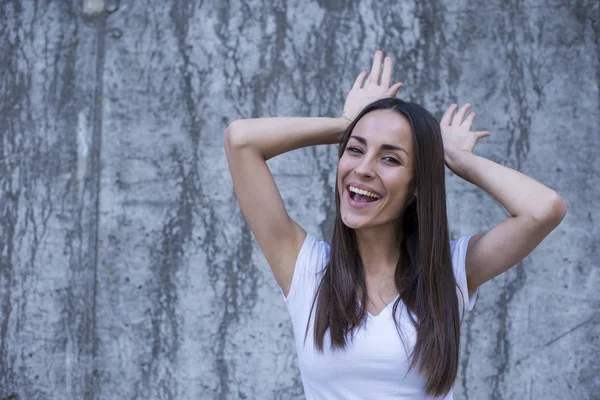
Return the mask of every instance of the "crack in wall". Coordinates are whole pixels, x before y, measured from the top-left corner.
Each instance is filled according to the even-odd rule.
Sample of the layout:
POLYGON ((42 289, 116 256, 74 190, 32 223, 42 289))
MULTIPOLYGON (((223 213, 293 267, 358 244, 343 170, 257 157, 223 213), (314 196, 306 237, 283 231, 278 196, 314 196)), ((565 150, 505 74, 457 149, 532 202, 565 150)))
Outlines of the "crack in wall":
POLYGON ((13 304, 12 297, 12 291, 15 280, 14 252, 15 232, 18 221, 18 210, 20 194, 18 182, 19 166, 10 155, 25 151, 18 139, 19 133, 23 128, 20 123, 20 116, 23 105, 28 106, 28 102, 24 95, 28 85, 26 77, 19 71, 17 63, 20 38, 18 31, 14 26, 19 24, 22 11, 18 3, 8 4, 0 8, 0 20, 4 22, 0 27, 0 49, 5 56, 9 64, 3 66, 5 74, 0 75, 0 85, 3 95, 0 99, 0 123, 4 129, 0 130, 0 213, 2 224, 0 224, 0 380, 0 396, 8 396, 10 392, 16 390, 18 377, 14 373, 15 357, 11 352, 9 346, 9 333, 12 327, 13 307, 18 306, 13 304))

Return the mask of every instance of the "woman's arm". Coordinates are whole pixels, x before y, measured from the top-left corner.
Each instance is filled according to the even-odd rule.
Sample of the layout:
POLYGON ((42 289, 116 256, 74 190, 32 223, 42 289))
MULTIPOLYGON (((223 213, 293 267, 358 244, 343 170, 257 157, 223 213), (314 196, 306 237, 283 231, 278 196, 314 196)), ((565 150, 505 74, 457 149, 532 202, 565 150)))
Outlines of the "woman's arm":
POLYGON ((563 199, 556 192, 524 174, 473 154, 472 150, 477 140, 483 137, 489 136, 489 132, 471 132, 471 126, 476 113, 470 113, 468 117, 463 118, 471 104, 465 104, 450 122, 457 105, 450 106, 441 121, 442 135, 444 139, 445 157, 446 164, 455 174, 479 187, 488 193, 510 213, 509 217, 486 233, 477 235, 470 240, 467 252, 466 271, 469 291, 473 291, 478 286, 511 268, 531 253, 552 230, 556 228, 563 218, 567 208, 563 199))
POLYGON ((265 118, 238 120, 232 122, 227 129, 225 135, 226 151, 228 147, 237 149, 246 148, 252 148, 254 152, 258 153, 266 160, 289 151, 309 146, 325 144, 332 144, 339 143, 341 136, 349 124, 349 120, 344 118, 306 117, 278 117, 274 118, 265 118))
POLYGON ((370 74, 366 81, 367 72, 360 72, 348 94, 341 118, 265 118, 240 120, 232 122, 225 132, 225 149, 235 192, 246 220, 272 270, 276 280, 286 296, 289 291, 296 261, 306 235, 303 229, 294 221, 288 215, 266 160, 291 150, 314 145, 339 143, 345 130, 360 111, 371 102, 384 97, 394 97, 403 84, 399 82, 390 86, 392 71, 392 59, 388 56, 382 64, 383 53, 378 50, 375 54, 370 74))
POLYGON ((225 148, 236 196, 244 216, 270 266, 276 280, 286 296, 290 288, 295 262, 306 235, 305 231, 294 221, 288 215, 272 175, 267 165, 266 160, 288 151, 307 146, 338 142, 349 122, 342 118, 264 118, 261 119, 238 120, 231 123, 225 132, 225 148))
POLYGON ((388 56, 382 64, 382 51, 376 51, 371 72, 365 83, 366 72, 360 73, 346 99, 341 118, 269 118, 238 120, 231 123, 225 133, 225 148, 236 195, 246 220, 270 266, 277 281, 286 296, 289 292, 295 263, 306 234, 304 230, 289 217, 266 161, 271 158, 291 150, 313 145, 338 143, 352 120, 366 105, 380 98, 396 95, 402 84, 398 82, 390 87, 392 60, 388 56))

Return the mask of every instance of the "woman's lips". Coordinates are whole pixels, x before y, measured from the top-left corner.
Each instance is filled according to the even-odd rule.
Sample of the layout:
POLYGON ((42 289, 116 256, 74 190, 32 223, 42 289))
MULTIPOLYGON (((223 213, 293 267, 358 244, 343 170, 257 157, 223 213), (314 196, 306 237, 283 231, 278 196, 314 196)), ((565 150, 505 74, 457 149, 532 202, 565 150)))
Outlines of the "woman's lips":
POLYGON ((381 200, 381 198, 372 201, 366 202, 360 202, 353 200, 351 194, 354 192, 352 192, 348 189, 346 189, 346 195, 348 204, 353 208, 362 209, 368 207, 377 203, 381 200))

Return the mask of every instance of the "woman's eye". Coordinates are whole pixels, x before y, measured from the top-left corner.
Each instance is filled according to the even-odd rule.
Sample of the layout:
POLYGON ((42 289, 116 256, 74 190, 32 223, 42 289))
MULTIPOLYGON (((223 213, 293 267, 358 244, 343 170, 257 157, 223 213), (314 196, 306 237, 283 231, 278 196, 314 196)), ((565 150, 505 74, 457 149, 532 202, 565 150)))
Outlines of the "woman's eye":
POLYGON ((347 147, 346 151, 347 151, 351 153, 360 153, 358 154, 362 153, 361 149, 360 149, 356 147, 347 147))
POLYGON ((385 161, 393 164, 399 165, 402 163, 399 160, 393 157, 384 157, 384 159, 385 161))

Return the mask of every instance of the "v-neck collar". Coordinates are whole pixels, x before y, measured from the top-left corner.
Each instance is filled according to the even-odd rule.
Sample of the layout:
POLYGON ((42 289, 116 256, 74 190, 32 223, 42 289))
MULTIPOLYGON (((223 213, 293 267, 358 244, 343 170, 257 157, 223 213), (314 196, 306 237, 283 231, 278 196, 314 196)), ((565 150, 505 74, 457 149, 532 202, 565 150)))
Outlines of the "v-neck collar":
POLYGON ((370 317, 374 319, 378 318, 380 316, 390 308, 393 306, 393 305, 398 299, 400 295, 401 294, 397 294, 393 300, 391 301, 383 308, 381 310, 378 314, 375 315, 370 312, 367 310, 365 310, 366 312, 369 316, 370 317))

